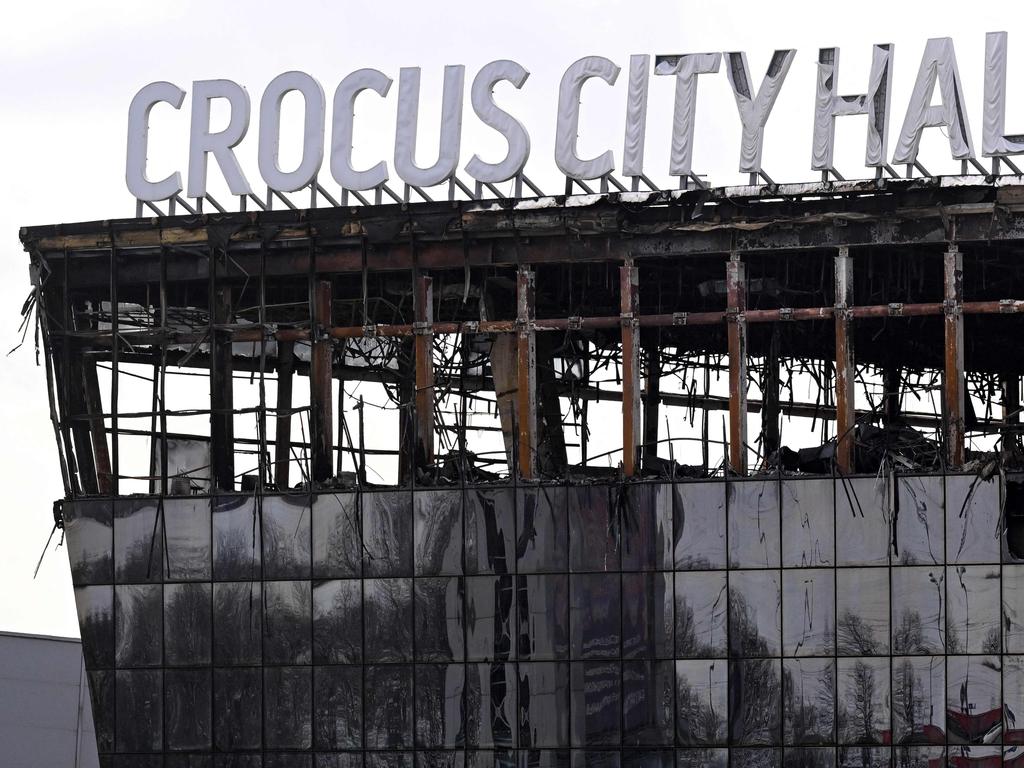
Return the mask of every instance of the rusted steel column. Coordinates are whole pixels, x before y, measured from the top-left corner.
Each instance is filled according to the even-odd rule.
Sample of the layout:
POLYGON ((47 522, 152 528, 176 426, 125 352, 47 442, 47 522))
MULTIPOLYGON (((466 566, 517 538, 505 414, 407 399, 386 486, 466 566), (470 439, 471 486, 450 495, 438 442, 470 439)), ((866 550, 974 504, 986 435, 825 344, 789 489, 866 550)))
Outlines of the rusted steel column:
MULTIPOLYGON (((230 333, 214 329, 212 336, 210 363, 211 409, 211 488, 229 491, 234 490, 233 377, 232 339, 230 333)), ((215 325, 231 324, 233 311, 232 292, 231 286, 219 286, 213 292, 213 321, 215 325)))
POLYGON ((727 324, 729 367, 729 470, 739 474, 745 474, 747 467, 746 455, 747 437, 747 366, 746 362, 747 332, 745 315, 747 300, 745 266, 740 259, 739 253, 733 251, 727 264, 727 324))
POLYGON ((317 280, 314 287, 313 309, 314 339, 310 366, 311 407, 312 480, 323 482, 333 476, 333 370, 332 366, 333 342, 325 330, 331 325, 332 303, 332 286, 329 280, 317 280))
POLYGON ((837 443, 836 452, 836 466, 841 473, 848 474, 855 471, 855 429, 856 419, 854 389, 854 357, 852 323, 850 311, 853 301, 853 264, 848 248, 842 247, 835 259, 835 308, 836 424, 837 443))
POLYGON ((278 489, 283 490, 289 488, 290 480, 292 401, 292 391, 294 367, 294 342, 288 341, 278 342, 277 371, 276 425, 275 434, 275 482, 278 489))
POLYGON ((884 392, 883 403, 883 423, 887 425, 892 423, 899 418, 900 410, 901 371, 898 364, 887 364, 883 370, 883 388, 884 392))
POLYGON ((518 458, 520 477, 527 479, 535 477, 537 445, 536 370, 536 344, 534 324, 535 316, 535 272, 520 266, 517 276, 517 390, 518 458))
POLYGON ((963 293, 963 258, 956 245, 950 245, 944 257, 944 296, 945 342, 944 395, 946 433, 947 461, 952 468, 962 467, 965 459, 964 432, 964 386, 963 293))
POLYGON ((414 345, 416 390, 415 395, 415 422, 416 434, 415 457, 416 465, 421 468, 429 467, 434 462, 434 373, 432 357, 433 332, 431 327, 433 322, 433 301, 432 278, 425 276, 417 276, 414 295, 415 333, 414 345))
POLYGON ((634 476, 639 466, 641 435, 640 430, 641 418, 640 356, 639 331, 636 319, 638 304, 638 269, 629 262, 620 268, 620 311, 623 377, 622 418, 623 471, 626 477, 634 476))

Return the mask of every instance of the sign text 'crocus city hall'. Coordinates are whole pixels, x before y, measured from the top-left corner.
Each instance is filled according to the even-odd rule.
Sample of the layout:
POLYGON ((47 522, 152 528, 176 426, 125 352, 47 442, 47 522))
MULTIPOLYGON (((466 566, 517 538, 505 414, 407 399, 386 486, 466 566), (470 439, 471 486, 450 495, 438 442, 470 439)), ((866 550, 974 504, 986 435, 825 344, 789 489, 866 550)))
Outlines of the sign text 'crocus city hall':
MULTIPOLYGON (((976 160, 952 39, 928 40, 891 160, 887 149, 893 70, 893 45, 873 45, 867 91, 856 95, 838 94, 839 49, 826 48, 819 51, 811 168, 818 171, 832 170, 835 118, 847 115, 868 115, 865 164, 874 168, 915 163, 923 130, 939 126, 947 134, 953 159, 976 160), (938 84, 938 104, 932 104, 938 84)), ((683 178, 692 176, 697 87, 700 76, 718 73, 723 63, 737 106, 742 131, 739 171, 762 174, 761 160, 765 126, 797 52, 776 50, 759 85, 754 82, 744 52, 702 53, 653 57, 653 75, 675 77, 675 97, 669 174, 683 178)), ((258 163, 260 176, 270 190, 289 193, 314 184, 325 158, 328 105, 323 87, 307 73, 291 71, 272 79, 261 97, 258 120, 258 163), (279 166, 282 100, 292 91, 302 94, 304 125, 301 158, 296 167, 286 170, 279 166)), ((206 197, 208 158, 216 161, 233 195, 252 195, 252 188, 233 151, 249 131, 251 107, 247 91, 235 82, 221 79, 193 82, 187 188, 187 197, 206 197), (226 129, 211 131, 211 102, 223 98, 231 111, 226 129)), ((428 168, 416 164, 415 153, 420 95, 420 68, 400 69, 393 164, 395 173, 407 185, 423 188, 441 184, 455 177, 460 159, 465 67, 447 65, 444 72, 439 149, 436 162, 428 168)), ((483 185, 505 182, 522 174, 531 152, 528 128, 494 102, 493 88, 504 80, 521 89, 530 75, 520 63, 498 59, 481 68, 470 85, 471 106, 479 121, 503 135, 508 149, 501 162, 491 163, 473 154, 463 171, 483 185)), ((617 169, 612 149, 590 158, 579 157, 580 93, 589 79, 615 84, 621 68, 605 57, 587 56, 570 65, 561 78, 558 96, 554 160, 562 175, 579 180, 603 178, 617 169)), ((364 90, 387 97, 393 79, 376 69, 361 69, 346 76, 334 90, 330 121, 329 170, 335 182, 348 191, 377 189, 389 179, 390 169, 384 160, 366 169, 353 168, 352 151, 355 101, 364 90)), ((149 113, 160 102, 180 109, 186 92, 171 82, 156 82, 143 87, 130 102, 126 178, 129 190, 139 201, 157 201, 175 197, 184 191, 180 171, 155 181, 147 175, 149 113)), ((995 31, 986 35, 982 156, 1001 157, 1024 153, 1024 135, 1005 135, 1007 34, 995 31)), ((652 56, 633 55, 629 62, 624 143, 618 172, 627 177, 643 177, 647 108, 652 56)))

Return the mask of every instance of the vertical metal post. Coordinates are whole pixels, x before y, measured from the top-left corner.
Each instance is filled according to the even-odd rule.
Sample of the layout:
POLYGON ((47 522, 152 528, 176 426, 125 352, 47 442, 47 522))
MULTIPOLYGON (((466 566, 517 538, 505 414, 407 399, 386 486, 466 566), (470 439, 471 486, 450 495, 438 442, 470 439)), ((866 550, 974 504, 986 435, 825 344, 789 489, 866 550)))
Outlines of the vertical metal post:
POLYGON ((294 341, 278 341, 277 367, 276 425, 275 434, 275 469, 274 476, 276 487, 280 490, 286 490, 290 484, 290 477, 292 405, 292 391, 294 367, 294 341))
POLYGON ((1001 381, 1003 405, 1002 414, 1003 418, 1002 441, 1002 451, 1009 451, 1017 442, 1017 429, 1020 423, 1021 396, 1020 389, 1020 377, 1015 373, 1006 373, 1001 376, 1001 381))
POLYGON ((965 461, 964 430, 964 378, 963 301, 963 257, 956 245, 952 243, 944 256, 944 302, 945 342, 944 395, 947 459, 949 467, 960 468, 965 461))
POLYGON ((92 357, 83 354, 81 358, 81 366, 84 383, 84 399, 86 412, 89 416, 90 435, 95 466, 97 489, 102 496, 114 493, 113 477, 110 453, 105 428, 101 395, 96 363, 92 357))
POLYGON ((622 394, 622 419, 623 471, 626 477, 634 476, 637 472, 639 461, 641 410, 640 366, 640 350, 637 317, 638 293, 638 269, 628 261, 620 270, 620 320, 621 330, 623 389, 622 394))
POLYGON ((535 477, 537 445, 536 371, 536 345, 534 324, 535 316, 535 272, 525 267, 520 267, 517 274, 517 403, 518 459, 520 476, 526 480, 535 477))
POLYGON ((658 451, 660 388, 661 367, 660 362, 660 332, 653 332, 644 345, 646 360, 646 367, 644 385, 643 430, 642 461, 642 466, 649 466, 652 460, 657 457, 658 451))
POLYGON ((727 264, 727 324, 729 367, 729 470, 739 474, 745 474, 747 467, 746 455, 747 443, 747 366, 746 362, 747 334, 745 315, 747 300, 747 290, 745 268, 738 252, 733 252, 727 264))
POLYGON ((332 286, 330 280, 317 280, 314 289, 313 303, 314 337, 310 368, 311 410, 312 480, 320 482, 329 479, 333 474, 333 398, 332 393, 333 371, 333 342, 326 330, 331 326, 332 302, 332 286))
MULTIPOLYGON (((211 412, 211 488, 227 491, 234 491, 233 388, 233 367, 231 334, 213 329, 210 360, 211 412)), ((232 319, 232 290, 230 286, 218 286, 212 292, 211 316, 214 325, 228 325, 232 319)), ((210 270, 214 270, 215 266, 211 258, 210 270)))
POLYGON ((771 456, 779 450, 781 442, 780 425, 779 366, 779 341, 780 329, 779 322, 773 322, 768 353, 764 357, 761 382, 762 390, 762 416, 761 437, 764 456, 771 456))
POLYGON ((841 247, 835 259, 835 315, 836 415, 836 432, 837 436, 836 465, 840 472, 847 474, 855 472, 855 427, 856 419, 854 389, 854 356, 852 327, 850 310, 853 303, 853 264, 847 247, 841 247))
POLYGON ((424 468, 430 467, 434 461, 434 372, 432 356, 433 333, 432 326, 434 317, 433 304, 432 277, 419 275, 415 278, 414 299, 414 348, 416 389, 415 390, 415 460, 417 467, 424 468))

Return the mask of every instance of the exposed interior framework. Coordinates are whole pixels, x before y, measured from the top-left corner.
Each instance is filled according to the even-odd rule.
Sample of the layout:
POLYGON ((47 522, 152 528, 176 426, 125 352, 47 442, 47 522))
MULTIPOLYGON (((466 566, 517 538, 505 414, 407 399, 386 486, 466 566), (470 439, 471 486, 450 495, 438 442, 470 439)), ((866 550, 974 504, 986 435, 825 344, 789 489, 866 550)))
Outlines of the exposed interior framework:
POLYGON ((741 475, 755 472, 872 473, 885 461, 920 470, 954 469, 999 455, 1007 463, 1019 455, 1021 358, 1013 353, 1024 307, 1024 188, 950 178, 546 198, 531 201, 457 202, 171 217, 27 228, 21 236, 33 262, 34 302, 42 327, 53 417, 68 496, 388 485, 437 485, 461 480, 741 475))

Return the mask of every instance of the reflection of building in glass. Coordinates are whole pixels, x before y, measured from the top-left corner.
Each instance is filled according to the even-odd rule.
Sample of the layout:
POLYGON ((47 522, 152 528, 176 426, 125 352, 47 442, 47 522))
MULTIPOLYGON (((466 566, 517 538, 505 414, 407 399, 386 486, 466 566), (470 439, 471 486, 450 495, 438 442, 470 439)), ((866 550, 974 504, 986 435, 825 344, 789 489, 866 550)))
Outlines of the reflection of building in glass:
POLYGON ((1024 765, 1024 500, 1019 479, 1020 364, 997 342, 1014 331, 1019 306, 992 291, 1024 294, 1012 246, 1024 228, 1014 209, 974 216, 1006 188, 903 182, 763 200, 720 191, 582 200, 587 205, 451 203, 166 219, 28 230, 67 497, 58 517, 67 535, 101 761, 112 766, 641 768, 1024 765), (793 452, 783 445, 793 422, 810 428, 822 446, 793 452), (957 217, 958 247, 943 239, 948 216, 957 217), (873 237, 892 249, 877 259, 873 237))

